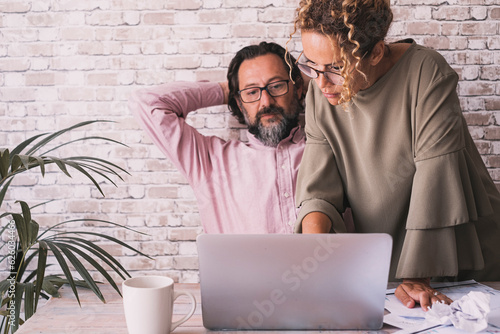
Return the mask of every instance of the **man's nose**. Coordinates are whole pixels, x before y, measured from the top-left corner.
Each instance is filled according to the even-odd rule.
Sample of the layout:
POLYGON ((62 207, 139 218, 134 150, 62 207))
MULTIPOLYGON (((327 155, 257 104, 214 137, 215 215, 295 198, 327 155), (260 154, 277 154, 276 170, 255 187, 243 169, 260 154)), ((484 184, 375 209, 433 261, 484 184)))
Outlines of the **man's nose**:
POLYGON ((267 91, 268 90, 263 90, 261 94, 260 105, 261 109, 263 107, 268 107, 273 103, 274 99, 267 91))

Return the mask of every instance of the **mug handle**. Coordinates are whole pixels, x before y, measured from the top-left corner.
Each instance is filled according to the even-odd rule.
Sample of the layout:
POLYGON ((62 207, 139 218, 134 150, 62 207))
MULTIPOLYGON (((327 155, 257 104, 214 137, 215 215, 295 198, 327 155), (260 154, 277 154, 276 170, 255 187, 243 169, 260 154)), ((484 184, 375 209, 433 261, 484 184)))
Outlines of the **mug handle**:
POLYGON ((171 327, 171 331, 172 331, 177 327, 186 321, 194 314, 196 307, 196 301, 194 296, 192 293, 183 291, 179 292, 174 291, 174 302, 179 296, 184 295, 188 296, 190 298, 192 306, 190 311, 184 317, 179 320, 172 323, 171 327))

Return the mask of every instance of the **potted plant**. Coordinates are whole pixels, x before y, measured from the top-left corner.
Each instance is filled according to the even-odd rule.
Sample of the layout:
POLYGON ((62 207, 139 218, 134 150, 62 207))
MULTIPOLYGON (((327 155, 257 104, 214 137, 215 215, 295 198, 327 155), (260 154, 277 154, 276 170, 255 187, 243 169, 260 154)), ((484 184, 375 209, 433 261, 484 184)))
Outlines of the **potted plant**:
MULTIPOLYGON (((24 200, 11 198, 19 205, 20 212, 0 212, 0 219, 8 217, 8 223, 0 227, 0 255, 0 265, 7 270, 8 276, 0 282, 0 330, 4 333, 15 332, 21 324, 37 311, 39 297, 58 296, 58 289, 65 283, 69 284, 79 304, 77 285, 89 288, 104 302, 104 298, 96 282, 85 267, 84 262, 96 269, 121 296, 119 288, 104 266, 108 267, 123 279, 130 276, 124 267, 111 255, 87 237, 103 239, 127 248, 141 255, 149 257, 136 249, 117 239, 107 235, 85 230, 71 231, 61 230, 61 227, 74 222, 96 222, 131 229, 109 221, 97 219, 74 219, 60 222, 43 231, 39 230, 39 224, 32 218, 32 209, 47 202, 30 207, 24 200), (46 275, 48 253, 53 255, 63 273, 58 275, 46 275), (80 275, 81 279, 74 278, 70 266, 80 275), (24 302, 24 321, 21 317, 21 306, 24 302), (35 266, 34 270, 28 269, 28 265, 35 266)), ((104 196, 103 192, 96 178, 101 178, 116 185, 111 178, 116 177, 121 179, 120 172, 127 173, 124 169, 104 159, 88 156, 56 157, 52 155, 63 147, 91 140, 109 142, 124 145, 114 140, 99 136, 85 136, 51 147, 55 140, 75 129, 104 121, 99 120, 83 122, 56 132, 37 135, 26 140, 11 150, 0 147, 0 209, 10 186, 15 176, 30 170, 39 170, 44 177, 46 165, 53 165, 70 178, 73 171, 83 174, 99 191, 104 196)))

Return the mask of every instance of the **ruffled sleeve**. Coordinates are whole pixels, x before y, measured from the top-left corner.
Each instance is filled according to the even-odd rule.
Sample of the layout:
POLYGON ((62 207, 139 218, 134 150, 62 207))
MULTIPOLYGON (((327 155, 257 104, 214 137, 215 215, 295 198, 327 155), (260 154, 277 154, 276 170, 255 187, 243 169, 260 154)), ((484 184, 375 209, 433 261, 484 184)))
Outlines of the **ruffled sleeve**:
POLYGON ((448 276, 456 276, 459 270, 480 270, 484 265, 481 248, 474 224, 481 217, 489 216, 494 213, 487 192, 483 184, 478 170, 473 160, 465 148, 456 152, 417 162, 406 228, 406 234, 396 275, 397 278, 448 276))
POLYGON ((414 157, 416 170, 414 176, 404 241, 396 273, 396 278, 409 278, 447 276, 456 276, 460 270, 478 270, 483 268, 484 264, 480 240, 475 225, 478 219, 493 214, 493 209, 483 182, 482 175, 487 172, 470 136, 461 110, 456 92, 457 75, 453 72, 442 73, 438 67, 432 77, 420 81, 418 106, 413 117, 414 157), (431 83, 425 87, 424 82, 431 83))

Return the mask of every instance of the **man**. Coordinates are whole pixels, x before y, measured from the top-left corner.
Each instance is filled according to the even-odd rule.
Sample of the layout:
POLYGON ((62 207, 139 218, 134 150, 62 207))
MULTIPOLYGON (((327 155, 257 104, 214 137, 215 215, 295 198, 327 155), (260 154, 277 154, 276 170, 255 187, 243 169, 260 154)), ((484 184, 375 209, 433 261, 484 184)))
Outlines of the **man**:
POLYGON ((304 82, 293 58, 280 45, 263 42, 258 45, 247 46, 236 54, 229 66, 226 84, 203 82, 188 83, 176 82, 138 91, 131 98, 130 107, 152 140, 186 177, 193 188, 198 202, 202 225, 206 233, 292 233, 296 219, 295 196, 295 182, 305 143, 305 135, 299 124, 299 115, 303 110, 304 82), (185 119, 189 112, 198 109, 228 103, 230 111, 240 122, 248 126, 248 143, 235 140, 227 141, 215 136, 204 136, 186 123, 185 119), (285 60, 285 53, 293 67, 291 71, 285 60))

